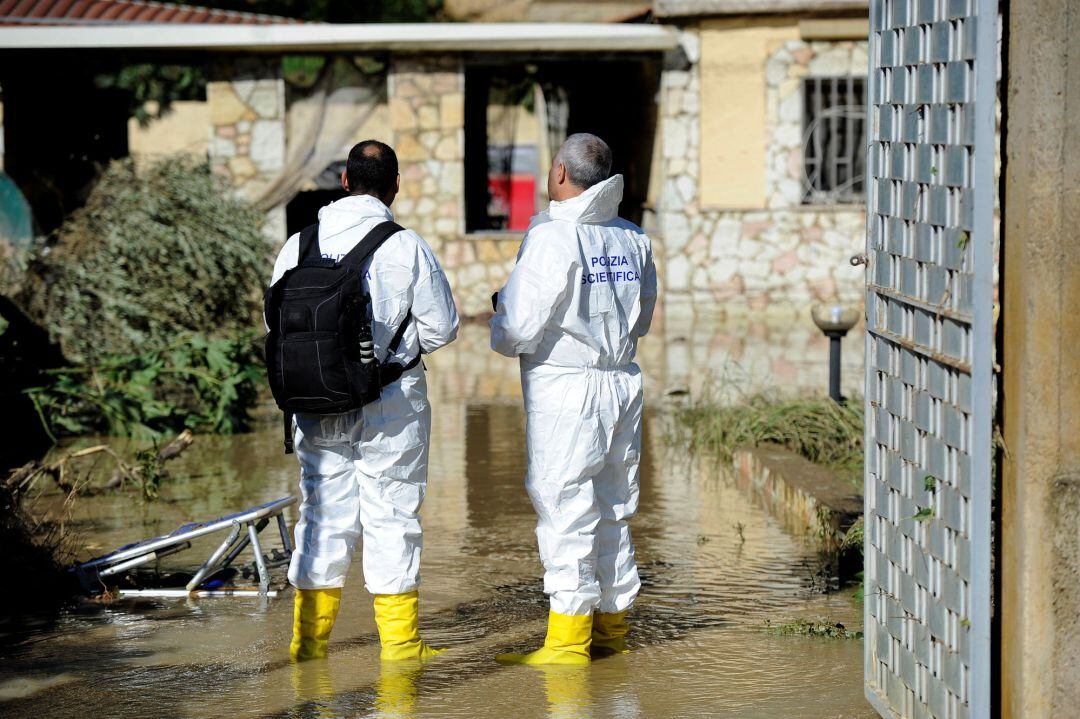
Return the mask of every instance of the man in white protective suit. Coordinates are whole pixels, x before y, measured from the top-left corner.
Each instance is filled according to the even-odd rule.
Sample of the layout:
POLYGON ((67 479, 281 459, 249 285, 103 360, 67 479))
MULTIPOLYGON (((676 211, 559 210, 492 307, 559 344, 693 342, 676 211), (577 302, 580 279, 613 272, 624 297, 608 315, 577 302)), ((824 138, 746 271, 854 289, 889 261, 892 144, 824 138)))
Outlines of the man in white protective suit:
POLYGON ((527 469, 526 488, 539 518, 536 533, 545 573, 544 590, 551 600, 545 646, 531 653, 498 655, 499 662, 533 664, 584 664, 594 656, 626 652, 627 613, 641 588, 628 521, 636 513, 643 402, 641 373, 634 361, 638 339, 649 331, 657 291, 650 239, 640 228, 616 215, 624 187, 622 175, 610 176, 611 150, 599 137, 583 133, 569 136, 554 159, 548 178, 549 209, 535 217, 524 238, 514 270, 496 300, 496 313, 490 322, 492 348, 503 355, 520 358, 526 420, 527 469))
MULTIPOLYGON (((297 414, 294 442, 301 469, 300 485, 302 496, 288 580, 297 588, 291 656, 298 660, 324 656, 357 539, 363 534, 363 572, 367 590, 375 595, 374 606, 384 660, 427 658, 436 653, 419 637, 417 608, 422 536, 419 512, 426 490, 431 416, 423 365, 419 363, 381 391, 379 399, 349 413, 325 415, 297 414)), ((407 365, 422 353, 431 353, 455 339, 459 323, 450 287, 433 251, 417 233, 405 229, 390 236, 375 250, 363 275, 363 285, 371 300, 371 329, 376 357, 407 365), (392 352, 393 338, 404 322, 404 333, 392 352)), ((340 260, 377 225, 393 218, 390 208, 400 188, 397 157, 390 146, 371 140, 356 145, 349 154, 341 185, 351 194, 320 209, 317 246, 323 257, 340 260)), ((288 239, 276 260, 271 285, 298 263, 299 233, 288 239)))

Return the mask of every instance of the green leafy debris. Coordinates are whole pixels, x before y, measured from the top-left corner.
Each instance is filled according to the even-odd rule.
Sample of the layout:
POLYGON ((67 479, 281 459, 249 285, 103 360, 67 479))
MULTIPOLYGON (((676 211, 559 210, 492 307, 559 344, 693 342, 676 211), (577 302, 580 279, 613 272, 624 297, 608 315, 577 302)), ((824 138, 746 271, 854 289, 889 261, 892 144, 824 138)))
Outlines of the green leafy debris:
POLYGON ((924 487, 925 491, 931 492, 935 491, 936 487, 936 479, 931 475, 926 475, 924 478, 924 487))
POLYGON ((933 508, 929 507, 920 508, 911 518, 916 521, 924 521, 934 516, 934 512, 933 508))
POLYGON ((234 197, 231 188, 202 161, 180 154, 142 168, 127 160, 112 162, 91 192, 85 206, 74 213, 48 242, 38 247, 27 270, 34 280, 29 282, 22 305, 59 342, 67 360, 92 367, 122 355, 134 355, 172 346, 181 335, 196 334, 212 339, 230 337, 257 326, 261 291, 269 265, 269 245, 259 229, 264 217, 254 207, 234 197))
POLYGON ((765 629, 768 634, 783 636, 802 636, 838 639, 859 639, 863 636, 862 632, 849 630, 841 623, 822 619, 812 620, 799 618, 789 622, 775 624, 770 620, 765 620, 765 629))
POLYGON ((170 346, 138 354, 113 357, 94 365, 65 368, 46 372, 49 383, 27 390, 47 430, 54 436, 94 433, 145 438, 157 438, 189 428, 196 432, 229 433, 245 430, 248 425, 247 411, 255 402, 264 378, 259 349, 254 332, 230 338, 210 340, 201 335, 184 335, 170 346))

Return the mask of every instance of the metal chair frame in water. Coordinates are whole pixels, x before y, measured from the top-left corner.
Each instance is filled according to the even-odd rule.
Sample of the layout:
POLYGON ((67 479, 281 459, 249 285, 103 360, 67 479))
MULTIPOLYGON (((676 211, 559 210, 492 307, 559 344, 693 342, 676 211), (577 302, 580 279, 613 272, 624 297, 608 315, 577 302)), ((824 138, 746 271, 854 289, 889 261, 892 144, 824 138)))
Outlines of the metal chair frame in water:
POLYGON ((277 590, 271 590, 267 564, 258 535, 271 521, 276 520, 285 556, 291 555, 292 544, 283 514, 284 509, 297 503, 297 497, 288 496, 230 515, 205 522, 188 523, 167 535, 149 539, 123 547, 111 553, 78 565, 74 569, 83 587, 90 591, 101 586, 103 580, 190 548, 192 540, 219 532, 228 531, 227 535, 184 588, 121 589, 120 596, 182 597, 187 596, 276 596, 277 590), (259 577, 259 589, 228 588, 216 589, 198 589, 209 576, 228 567, 250 544, 259 577))

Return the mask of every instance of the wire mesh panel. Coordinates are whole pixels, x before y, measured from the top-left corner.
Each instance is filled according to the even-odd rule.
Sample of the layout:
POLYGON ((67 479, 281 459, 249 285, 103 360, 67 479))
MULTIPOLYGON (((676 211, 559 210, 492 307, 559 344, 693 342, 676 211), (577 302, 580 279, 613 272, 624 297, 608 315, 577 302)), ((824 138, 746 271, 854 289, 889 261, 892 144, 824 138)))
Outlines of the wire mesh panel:
POLYGON ((994 105, 997 62, 996 0, 871 0, 868 117, 870 125, 867 157, 866 430, 865 523, 866 695, 882 716, 984 719, 990 715, 990 533, 993 328, 992 322, 994 105))

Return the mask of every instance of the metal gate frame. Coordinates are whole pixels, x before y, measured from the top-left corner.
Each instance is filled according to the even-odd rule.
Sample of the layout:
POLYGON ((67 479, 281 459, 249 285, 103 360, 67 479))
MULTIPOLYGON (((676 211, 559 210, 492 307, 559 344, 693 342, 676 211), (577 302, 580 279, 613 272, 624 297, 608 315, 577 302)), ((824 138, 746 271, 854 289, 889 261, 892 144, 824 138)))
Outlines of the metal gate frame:
POLYGON ((998 54, 998 0, 871 0, 868 85, 866 358, 865 551, 865 695, 882 717, 987 718, 991 716, 991 533, 994 324, 993 320, 995 107, 998 54))

